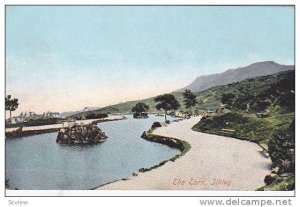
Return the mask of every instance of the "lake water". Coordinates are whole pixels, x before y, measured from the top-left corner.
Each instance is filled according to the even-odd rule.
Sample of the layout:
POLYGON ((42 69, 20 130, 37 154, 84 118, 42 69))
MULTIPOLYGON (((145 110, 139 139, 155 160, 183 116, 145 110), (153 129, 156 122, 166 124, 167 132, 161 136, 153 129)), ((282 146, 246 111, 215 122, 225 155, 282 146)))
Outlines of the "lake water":
MULTIPOLYGON (((163 121, 165 118, 151 115, 149 119, 134 119, 129 115, 126 120, 99 123, 98 126, 105 132, 108 137, 107 141, 99 145, 79 147, 80 146, 64 146, 56 143, 57 132, 44 134, 21 138, 6 140, 6 179, 9 179, 9 184, 11 189, 17 188, 21 190, 79 190, 91 189, 100 185, 119 179, 131 176, 133 172, 137 172, 141 168, 149 168, 180 153, 180 151, 161 144, 150 142, 140 138, 143 132, 149 129, 154 121, 163 121)), ((170 116, 168 120, 173 120, 170 116)))

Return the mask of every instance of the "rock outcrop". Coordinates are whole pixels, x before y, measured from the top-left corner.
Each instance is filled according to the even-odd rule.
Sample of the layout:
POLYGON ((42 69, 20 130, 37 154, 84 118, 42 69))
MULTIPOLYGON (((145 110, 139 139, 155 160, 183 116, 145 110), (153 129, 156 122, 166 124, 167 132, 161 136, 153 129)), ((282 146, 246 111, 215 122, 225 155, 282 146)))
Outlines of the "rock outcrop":
POLYGON ((162 124, 159 122, 154 122, 151 127, 151 129, 155 129, 159 127, 162 127, 162 124))
POLYGON ((136 112, 133 114, 133 118, 138 119, 149 118, 148 115, 148 113, 144 112, 138 113, 140 112, 136 112))
POLYGON ((58 135, 56 141, 57 143, 75 145, 85 145, 96 144, 104 142, 108 137, 106 136, 104 132, 100 131, 102 130, 95 125, 97 124, 80 125, 76 125, 76 124, 71 127, 62 129, 58 132, 58 135))

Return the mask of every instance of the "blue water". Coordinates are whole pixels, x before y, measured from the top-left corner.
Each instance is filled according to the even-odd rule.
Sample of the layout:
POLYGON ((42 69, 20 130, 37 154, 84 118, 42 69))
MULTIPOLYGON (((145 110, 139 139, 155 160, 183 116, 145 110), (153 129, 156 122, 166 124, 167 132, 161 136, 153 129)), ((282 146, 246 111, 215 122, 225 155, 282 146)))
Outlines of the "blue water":
POLYGON ((108 137, 107 141, 99 145, 79 147, 77 146, 63 146, 56 143, 57 132, 44 134, 21 138, 6 140, 6 179, 9 179, 9 184, 11 189, 32 190, 81 190, 90 189, 115 180, 131 176, 133 172, 137 172, 141 168, 148 168, 157 164, 164 160, 169 159, 180 153, 179 150, 173 149, 161 144, 150 142, 145 140, 140 137, 144 131, 149 129, 154 121, 163 121, 165 118, 151 115, 149 119, 134 119, 128 116, 126 120, 99 123, 98 126, 105 132, 108 137))

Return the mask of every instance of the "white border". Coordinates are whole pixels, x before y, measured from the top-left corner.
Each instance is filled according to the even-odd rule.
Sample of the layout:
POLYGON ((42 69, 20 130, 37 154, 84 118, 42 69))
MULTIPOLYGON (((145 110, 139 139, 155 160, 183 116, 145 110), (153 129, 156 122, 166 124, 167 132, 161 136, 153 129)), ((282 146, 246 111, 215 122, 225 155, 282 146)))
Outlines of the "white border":
MULTIPOLYGON (((73 196, 293 196, 293 192, 274 192, 252 191, 64 191, 22 191, 20 190, 16 191, 6 190, 6 196, 73 196)), ((229 0, 218 1, 214 0, 207 1, 201 0, 197 1, 193 0, 188 0, 184 1, 180 0, 175 0, 171 1, 169 0, 133 1, 123 0, 125 1, 105 0, 101 1, 97 0, 53 0, 52 1, 46 0, 26 0, 26 2, 21 0, 3 0, 0 2, 1 6, 0 11, 1 11, 0 20, 1 28, 4 28, 4 6, 7 5, 20 4, 24 5, 29 4, 53 4, 62 5, 77 4, 81 5, 92 4, 107 4, 111 5, 116 4, 147 4, 145 5, 154 4, 168 4, 172 5, 177 4, 199 4, 212 5, 216 4, 245 5, 253 4, 258 5, 265 5, 269 4, 274 5, 285 5, 287 4, 296 5, 296 9, 300 4, 295 0, 255 0, 251 1, 229 0)), ((2 98, 0 102, 2 109, 0 112, 2 116, 1 117, 4 117, 4 98, 2 98)), ((4 67, 4 51, 3 48, 0 52, 2 66, 4 67)), ((298 111, 296 107, 296 130, 299 126, 298 111)), ((4 33, 2 29, 0 34, 2 46, 4 46, 4 33)), ((0 70, 1 83, 4 83, 4 70, 0 70)), ((4 85, 0 83, 1 96, 4 97, 4 85)), ((4 135, 4 121, 3 118, 1 120, 1 131, 4 135)), ((1 150, 4 150, 5 143, 4 136, 1 140, 2 147, 1 150)), ((4 173, 0 173, 0 179, 4 182, 4 173)), ((296 77, 296 89, 298 92, 299 84, 297 84, 298 77, 296 77)), ((3 163, 1 166, 1 171, 5 172, 3 163)), ((178 206, 175 204, 180 204, 182 207, 182 203, 173 202, 174 206, 178 206)), ((299 34, 299 29, 296 25, 296 33, 299 34)), ((296 99, 296 103, 300 102, 297 94, 296 99)), ((300 21, 296 14, 296 23, 300 21)), ((4 204, 7 205, 7 201, 10 197, 7 197, 4 204)), ((5 158, 1 156, 2 164, 5 158)), ((296 57, 296 65, 299 65, 298 61, 296 57)), ((49 206, 47 202, 42 205, 49 206)), ((70 202, 76 206, 76 202, 70 202)), ((298 164, 296 168, 298 173, 298 164)), ((121 201, 120 205, 124 205, 121 201)), ((298 48, 299 44, 295 46, 298 48)))

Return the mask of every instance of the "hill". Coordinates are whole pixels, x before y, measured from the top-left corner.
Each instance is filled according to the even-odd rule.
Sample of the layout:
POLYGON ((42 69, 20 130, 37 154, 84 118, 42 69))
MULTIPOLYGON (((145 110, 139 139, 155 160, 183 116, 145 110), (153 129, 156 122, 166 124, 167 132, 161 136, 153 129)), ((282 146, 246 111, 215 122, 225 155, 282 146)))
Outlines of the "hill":
POLYGON ((209 75, 203 75, 198 77, 189 85, 177 91, 182 92, 186 89, 190 89, 193 92, 198 92, 217 86, 222 85, 226 85, 234 82, 238 82, 250 78, 274 74, 280 72, 291 70, 294 70, 294 66, 290 66, 282 65, 276 63, 272 61, 267 61, 263 62, 254 63, 248 66, 235 69, 230 69, 222 73, 215 74, 209 75))
MULTIPOLYGON (((239 82, 226 85, 213 87, 203 91, 195 93, 197 97, 198 102, 199 102, 197 106, 193 108, 193 110, 204 111, 209 111, 207 110, 213 111, 220 107, 221 103, 221 97, 223 93, 228 93, 233 92, 236 94, 242 93, 244 89, 250 89, 254 87, 253 92, 258 93, 271 85, 277 81, 285 76, 286 74, 293 73, 293 71, 286 71, 288 72, 283 72, 271 75, 253 78, 249 79, 239 82)), ((149 98, 141 100, 131 101, 123 103, 112 105, 95 110, 92 112, 99 113, 130 113, 132 108, 135 104, 139 102, 143 102, 149 105, 149 112, 155 112, 156 110, 155 108, 154 97, 149 98)), ((184 108, 182 92, 174 92, 172 93, 179 102, 181 106, 179 110, 183 112, 187 109, 184 108)), ((87 112, 81 112, 75 115, 85 114, 86 116, 87 112)))
POLYGON ((279 127, 289 125, 294 118, 295 106, 295 71, 288 71, 272 75, 249 79, 237 83, 229 84, 225 86, 210 89, 215 95, 213 98, 215 102, 219 102, 221 106, 222 94, 232 94, 233 98, 229 101, 227 101, 227 108, 231 110, 231 113, 219 113, 220 116, 213 116, 204 121, 201 122, 194 127, 195 130, 215 134, 223 134, 222 129, 227 128, 236 130, 229 135, 239 138, 243 138, 262 143, 267 143, 272 136, 273 132, 279 127))

